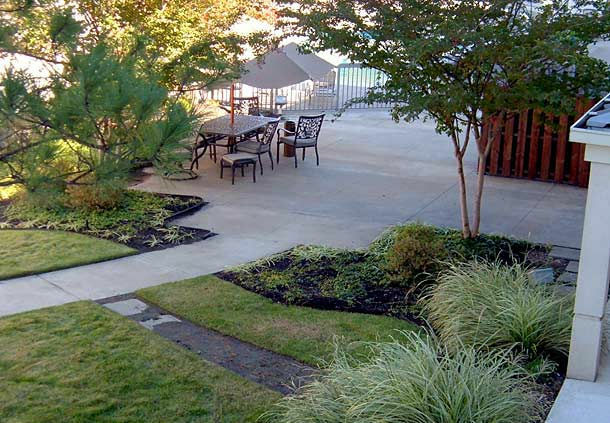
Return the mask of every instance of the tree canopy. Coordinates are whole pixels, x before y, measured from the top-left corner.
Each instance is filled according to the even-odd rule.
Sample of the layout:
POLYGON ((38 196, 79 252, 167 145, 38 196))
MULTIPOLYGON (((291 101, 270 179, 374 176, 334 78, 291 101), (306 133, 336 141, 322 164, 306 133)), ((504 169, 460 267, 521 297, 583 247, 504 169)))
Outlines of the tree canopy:
POLYGON ((190 136, 196 113, 181 97, 186 91, 200 89, 220 79, 231 78, 240 72, 239 54, 249 40, 231 33, 230 29, 243 15, 260 13, 261 4, 254 0, 177 0, 173 1, 81 0, 8 0, 0 5, 0 58, 9 66, 0 79, 0 185, 21 185, 31 192, 64 193, 70 186, 89 185, 121 186, 128 172, 137 161, 150 161, 167 170, 171 167, 179 168, 186 152, 184 142, 190 136), (15 66, 24 58, 28 59, 27 66, 15 66))
POLYGON ((508 0, 382 0, 298 0, 296 6, 292 1, 282 0, 282 23, 289 33, 306 37, 304 48, 314 50, 332 49, 345 55, 353 61, 384 72, 388 77, 387 82, 371 90, 366 97, 357 101, 372 102, 380 101, 394 104, 392 112, 394 118, 410 121, 420 118, 433 118, 438 132, 450 135, 458 165, 462 220, 464 236, 477 236, 479 229, 484 167, 491 144, 483 145, 481 133, 482 126, 504 114, 535 108, 558 114, 573 112, 576 99, 582 96, 596 97, 610 90, 610 69, 606 63, 588 56, 588 45, 610 37, 610 4, 604 0, 550 0, 544 1, 508 0), (479 155, 479 175, 475 192, 473 225, 469 218, 465 177, 462 160, 472 138, 476 143, 479 155))

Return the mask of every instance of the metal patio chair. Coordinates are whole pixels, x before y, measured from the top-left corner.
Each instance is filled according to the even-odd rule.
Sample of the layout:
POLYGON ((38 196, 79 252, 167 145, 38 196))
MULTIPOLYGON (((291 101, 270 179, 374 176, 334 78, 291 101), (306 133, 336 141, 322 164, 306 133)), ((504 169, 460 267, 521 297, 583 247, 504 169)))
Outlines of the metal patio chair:
POLYGON ((238 152, 243 152, 257 155, 260 167, 261 176, 263 173, 263 167, 261 157, 261 155, 268 154, 270 158, 272 171, 274 168, 274 164, 271 149, 271 145, 280 120, 278 119, 268 123, 264 129, 264 132, 260 135, 256 133, 256 140, 247 140, 237 143, 235 149, 238 152))
POLYGON ((209 147, 210 158, 215 162, 217 161, 217 147, 225 148, 229 151, 232 146, 229 142, 228 138, 220 135, 206 134, 203 130, 203 123, 197 133, 193 148, 193 159, 191 165, 191 171, 194 167, 199 168, 199 159, 204 156, 209 147), (198 153, 199 149, 203 149, 202 153, 198 153))
POLYGON ((286 144, 294 147, 295 151, 294 160, 296 169, 298 166, 297 153, 297 149, 302 149, 302 160, 305 160, 305 150, 308 148, 315 148, 317 166, 319 166, 319 155, 317 146, 319 134, 321 129, 325 114, 312 116, 300 116, 294 132, 281 128, 277 131, 278 135, 277 146, 277 161, 279 164, 280 148, 280 144, 286 144), (284 136, 279 135, 284 132, 284 136))

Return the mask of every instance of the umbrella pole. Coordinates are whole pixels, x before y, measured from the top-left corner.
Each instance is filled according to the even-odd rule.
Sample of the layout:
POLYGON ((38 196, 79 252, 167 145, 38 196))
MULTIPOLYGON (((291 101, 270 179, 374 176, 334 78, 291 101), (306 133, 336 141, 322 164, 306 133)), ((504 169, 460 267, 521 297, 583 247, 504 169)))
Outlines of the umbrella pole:
POLYGON ((231 84, 230 95, 230 121, 232 126, 234 123, 234 101, 235 89, 235 85, 233 84, 231 84))

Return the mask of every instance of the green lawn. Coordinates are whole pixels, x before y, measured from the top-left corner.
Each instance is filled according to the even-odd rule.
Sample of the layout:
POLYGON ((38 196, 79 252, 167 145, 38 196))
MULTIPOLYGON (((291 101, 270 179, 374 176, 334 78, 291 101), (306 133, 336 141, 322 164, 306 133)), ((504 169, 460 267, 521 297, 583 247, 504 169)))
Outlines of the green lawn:
POLYGON ((0 280, 15 277, 39 273, 121 257, 135 253, 135 250, 126 246, 109 241, 73 233, 58 231, 28 230, 0 230, 0 280))
POLYGON ((79 302, 0 319, 0 422, 12 422, 232 422, 238 423, 253 421, 280 396, 219 367, 202 360, 195 355, 126 319, 90 302, 79 302))
POLYGON ((389 317, 343 312, 318 310, 304 307, 282 305, 213 276, 206 276, 163 285, 138 291, 138 295, 192 321, 201 325, 279 353, 291 356, 305 363, 320 364, 319 359, 327 360, 331 358, 333 350, 333 340, 336 336, 344 342, 386 340, 398 330, 414 330, 416 326, 407 322, 389 317))

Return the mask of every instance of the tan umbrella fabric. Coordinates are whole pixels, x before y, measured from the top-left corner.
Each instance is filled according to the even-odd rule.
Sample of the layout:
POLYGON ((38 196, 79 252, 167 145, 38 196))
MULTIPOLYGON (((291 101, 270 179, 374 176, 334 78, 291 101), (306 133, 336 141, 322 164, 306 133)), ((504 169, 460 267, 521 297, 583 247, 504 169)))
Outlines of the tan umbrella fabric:
POLYGON ((331 71, 335 67, 333 65, 318 56, 314 54, 299 54, 297 44, 291 43, 277 50, 267 53, 260 62, 255 59, 247 62, 245 66, 246 73, 238 82, 254 87, 261 88, 280 88, 308 80, 317 80, 321 79, 331 71))

